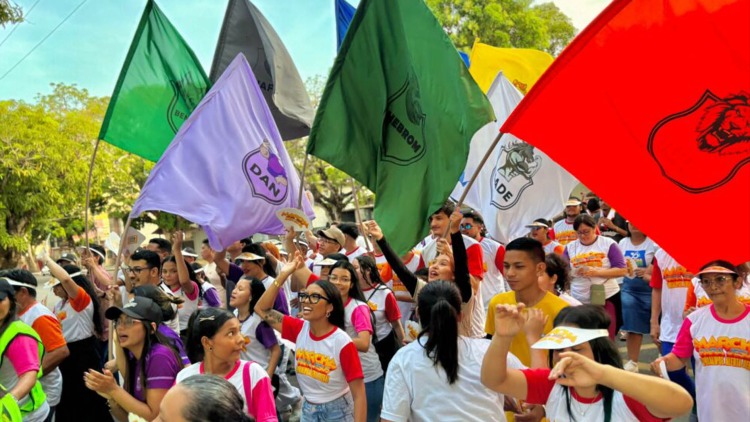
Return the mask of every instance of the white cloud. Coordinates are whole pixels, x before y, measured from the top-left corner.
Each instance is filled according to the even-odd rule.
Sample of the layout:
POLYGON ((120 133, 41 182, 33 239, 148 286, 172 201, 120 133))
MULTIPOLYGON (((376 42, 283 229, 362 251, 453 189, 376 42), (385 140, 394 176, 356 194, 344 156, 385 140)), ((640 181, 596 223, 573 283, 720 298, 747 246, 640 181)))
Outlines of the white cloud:
POLYGON ((579 31, 586 27, 612 0, 551 0, 564 13, 572 19, 574 25, 579 31))

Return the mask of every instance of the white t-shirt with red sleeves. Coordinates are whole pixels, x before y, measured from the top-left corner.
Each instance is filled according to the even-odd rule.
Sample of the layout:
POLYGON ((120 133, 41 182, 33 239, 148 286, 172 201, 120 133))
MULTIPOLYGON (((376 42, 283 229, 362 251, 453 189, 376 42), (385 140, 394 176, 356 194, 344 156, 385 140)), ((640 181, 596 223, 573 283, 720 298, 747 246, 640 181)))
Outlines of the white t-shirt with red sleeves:
POLYGON ((743 313, 730 321, 719 317, 712 304, 692 312, 684 321, 671 352, 681 359, 695 358, 696 400, 698 419, 702 421, 735 421, 746 420, 750 414, 750 306, 746 305, 743 313))
MULTIPOLYGON (((349 297, 344 308, 346 332, 352 339, 358 338, 360 332, 368 331, 372 334, 373 330, 369 306, 365 303, 349 297)), ((380 361, 374 346, 374 342, 371 340, 367 352, 358 352, 364 376, 364 382, 366 383, 379 379, 384 373, 380 361)))
POLYGON ((650 284, 652 288, 661 289, 661 309, 660 340, 665 342, 674 343, 683 321, 683 312, 687 294, 688 286, 692 284, 692 274, 684 267, 679 264, 668 254, 662 248, 654 253, 654 264, 650 284))
POLYGON ((296 368, 297 380, 306 400, 311 403, 318 404, 328 403, 341 397, 349 392, 349 382, 363 378, 361 363, 356 348, 348 334, 336 326, 328 333, 320 337, 313 335, 308 321, 288 316, 284 316, 282 323, 282 337, 287 340, 296 343, 296 368))
POLYGON ((76 297, 66 300, 62 300, 54 306, 54 312, 61 324, 64 338, 69 343, 85 339, 95 335, 95 326, 93 321, 94 309, 93 303, 90 297, 82 287, 78 286, 78 291, 76 297))
MULTIPOLYGON (((270 379, 264 369, 258 363, 238 360, 233 369, 223 377, 235 387, 243 399, 245 412, 259 422, 276 422, 277 418, 274 398, 270 379)), ((205 374, 204 363, 200 362, 184 368, 177 375, 176 384, 191 376, 205 374)))
POLYGON ((486 309, 490 301, 496 294, 503 293, 509 290, 503 275, 503 264, 505 252, 505 247, 495 240, 485 237, 479 243, 483 251, 484 277, 480 285, 481 295, 483 299, 484 308, 486 309))
POLYGON ((564 246, 571 242, 577 240, 577 234, 574 228, 574 223, 568 223, 565 218, 554 224, 555 241, 564 246))
MULTIPOLYGON (((470 274, 480 281, 484 276, 484 261, 482 247, 476 240, 464 235, 462 235, 467 256, 467 262, 470 274)), ((438 239, 434 239, 429 243, 427 244, 421 252, 418 269, 429 267, 430 263, 437 257, 437 249, 438 239)))
POLYGON ((190 295, 184 292, 184 291, 181 287, 177 287, 177 289, 171 290, 173 295, 182 298, 184 302, 178 305, 179 331, 187 330, 190 317, 195 311, 199 309, 200 302, 199 287, 196 283, 191 281, 193 288, 193 294, 190 295))
MULTIPOLYGON (((490 340, 462 337, 458 337, 458 378, 455 383, 449 384, 445 370, 428 356, 424 347, 428 337, 424 336, 417 341, 412 342, 399 350, 392 359, 386 376, 381 417, 394 422, 412 422, 454 421, 469 422, 506 421, 503 411, 504 395, 488 390, 481 382, 481 369, 484 356, 490 344, 490 340)), ((508 353, 508 367, 519 369, 524 367, 513 354, 508 353)))
MULTIPOLYGON (((604 401, 601 395, 593 399, 580 397, 573 388, 569 388, 570 406, 572 417, 568 412, 568 405, 565 392, 565 387, 548 378, 551 370, 545 369, 526 369, 522 370, 527 382, 527 403, 545 405, 547 420, 551 422, 571 421, 584 422, 598 422, 604 420, 604 401)), ((619 422, 647 422, 664 420, 651 414, 643 404, 614 390, 611 412, 611 420, 619 422)))
POLYGON ((401 316, 400 309, 393 293, 387 286, 381 284, 373 288, 371 288, 363 291, 363 294, 375 318, 375 331, 379 342, 391 333, 392 329, 391 322, 400 320, 401 316))

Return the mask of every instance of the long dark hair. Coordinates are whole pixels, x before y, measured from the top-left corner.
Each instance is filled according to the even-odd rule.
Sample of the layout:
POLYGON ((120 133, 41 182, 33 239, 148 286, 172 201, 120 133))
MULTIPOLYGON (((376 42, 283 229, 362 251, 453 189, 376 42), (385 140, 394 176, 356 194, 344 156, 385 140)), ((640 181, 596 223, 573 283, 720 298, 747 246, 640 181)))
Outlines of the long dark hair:
POLYGON ((432 359, 435 366, 440 365, 445 371, 450 385, 457 381, 459 368, 458 355, 459 318, 462 300, 460 294, 455 284, 444 280, 430 282, 421 290, 418 296, 418 311, 422 329, 419 336, 427 335, 427 340, 424 346, 428 357, 432 359))
POLYGON ((162 322, 170 321, 175 318, 177 312, 172 305, 178 305, 184 303, 184 301, 181 297, 168 294, 164 292, 161 288, 149 284, 136 287, 133 290, 134 296, 139 296, 149 298, 159 307, 162 312, 162 322))
POLYGON ((216 334, 227 321, 236 318, 232 313, 225 309, 209 307, 204 309, 195 311, 190 317, 188 325, 188 331, 185 345, 188 357, 191 362, 196 363, 204 360, 204 350, 201 341, 203 337, 213 338, 216 334))
MULTIPOLYGON (((194 282, 198 287, 199 299, 201 302, 204 298, 204 292, 202 287, 202 283, 199 281, 197 276, 191 264, 189 263, 183 258, 183 260, 187 268, 188 276, 190 280, 194 282)), ((163 272, 163 265, 168 262, 175 263, 175 267, 177 264, 175 255, 170 255, 161 263, 163 272)))
POLYGON ((348 271, 350 275, 351 282, 348 294, 349 297, 358 300, 362 302, 366 302, 364 295, 359 285, 358 279, 356 271, 351 263, 347 260, 340 260, 333 265, 329 274, 329 279, 334 269, 340 268, 348 271))
POLYGON ((124 380, 123 388, 130 394, 134 394, 136 378, 136 367, 140 363, 140 376, 141 388, 145 397, 147 389, 146 383, 147 377, 146 369, 147 365, 146 360, 155 344, 160 344, 166 347, 173 353, 180 368, 184 366, 179 353, 172 341, 152 327, 150 322, 144 321, 140 321, 145 331, 145 335, 142 353, 139 359, 126 355, 127 369, 127 375, 124 380))
POLYGON ((372 286, 385 285, 380 276, 375 260, 371 256, 367 255, 361 255, 355 258, 358 262, 360 267, 360 271, 365 279, 366 281, 369 277, 369 282, 372 286), (369 275, 365 278, 365 274, 369 275))
POLYGON ((276 277, 277 275, 275 267, 267 257, 268 253, 266 249, 260 244, 256 243, 248 243, 242 249, 242 253, 247 252, 252 253, 261 257, 264 259, 262 266, 263 272, 272 277, 276 277))
MULTIPOLYGON (((104 331, 104 327, 102 318, 101 305, 97 294, 92 283, 88 279, 85 275, 79 274, 71 279, 79 286, 83 288, 86 293, 90 296, 94 310, 92 318, 94 325, 96 335, 101 338, 104 331)), ((82 272, 80 268, 74 265, 69 264, 62 267, 69 275, 82 272)))
POLYGON ((266 289, 262 282, 255 278, 244 278, 239 280, 237 284, 243 281, 247 281, 249 286, 250 294, 250 300, 248 304, 249 310, 249 314, 252 315, 254 314, 254 309, 261 296, 265 293, 266 289))
POLYGON ((562 257, 554 253, 546 254, 545 260, 546 266, 546 272, 549 277, 557 276, 555 283, 556 290, 561 293, 568 291, 570 286, 569 265, 562 257))
MULTIPOLYGON (((611 319, 601 306, 591 305, 583 305, 563 308, 558 314, 554 321, 554 326, 570 325, 586 329, 608 329, 611 319)), ((599 363, 622 369, 622 362, 614 343, 607 337, 602 337, 589 341, 595 361, 599 363)), ((612 417, 612 405, 614 392, 611 388, 597 384, 596 388, 603 393, 604 417, 605 422, 610 422, 612 417)), ((564 386, 568 415, 574 420, 571 410, 569 388, 564 386)), ((549 353, 549 368, 553 367, 553 354, 549 353)))
POLYGON ((345 330, 345 316, 343 300, 337 287, 327 280, 318 280, 312 284, 314 284, 320 287, 328 298, 330 304, 334 307, 328 318, 329 322, 343 330, 345 330))

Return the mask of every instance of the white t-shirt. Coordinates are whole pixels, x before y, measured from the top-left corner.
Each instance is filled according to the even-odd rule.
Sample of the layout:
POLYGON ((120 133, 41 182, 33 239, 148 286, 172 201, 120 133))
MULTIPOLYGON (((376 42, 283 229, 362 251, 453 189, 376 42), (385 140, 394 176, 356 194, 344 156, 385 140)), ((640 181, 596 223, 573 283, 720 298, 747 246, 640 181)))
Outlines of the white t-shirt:
POLYGON ((568 223, 565 218, 554 224, 555 239, 554 240, 564 246, 576 240, 577 240, 577 234, 574 228, 574 223, 568 223))
MULTIPOLYGON (((370 317, 370 309, 368 305, 355 299, 349 298, 344 310, 345 314, 345 324, 347 334, 353 339, 358 338, 358 333, 362 331, 369 331, 372 335, 373 329, 370 317)), ((365 352, 358 351, 364 376, 364 383, 373 381, 383 376, 383 370, 373 343, 371 340, 368 350, 365 352)))
POLYGON ((656 261, 655 268, 651 280, 651 288, 661 288, 661 309, 660 340, 665 342, 674 343, 682 324, 684 307, 686 300, 688 287, 692 282, 692 274, 684 267, 679 264, 662 249, 656 251, 654 257, 656 261))
POLYGON ((216 269, 216 265, 214 262, 210 262, 203 267, 203 271, 207 281, 217 290, 217 293, 221 302, 221 307, 226 309, 226 292, 225 288, 221 284, 221 280, 219 275, 216 269))
MULTIPOLYGON (((247 343, 244 350, 241 353, 241 359, 257 363, 267 370, 271 352, 257 337, 257 332, 262 320, 256 313, 252 313, 245 321, 241 323, 240 331, 245 338, 247 343)), ((272 341, 276 341, 276 336, 273 330, 267 332, 272 341)), ((238 317, 239 314, 236 308, 233 314, 238 317)))
POLYGON ((285 315, 282 324, 282 335, 284 339, 296 343, 296 368, 297 380, 306 400, 311 403, 320 404, 336 400, 349 392, 349 382, 363 378, 362 369, 356 348, 348 334, 339 328, 335 328, 327 334, 321 337, 314 336, 310 331, 310 322, 285 315))
MULTIPOLYGON (((44 391, 47 396, 47 401, 50 406, 56 406, 60 401, 63 383, 62 376, 58 366, 50 372, 44 373, 40 381, 44 391)), ((19 316, 19 319, 31 327, 37 319, 41 317, 49 317, 57 319, 53 313, 45 306, 38 302, 33 305, 25 312, 19 316)), ((45 353, 47 352, 45 347, 45 353)))
MULTIPOLYGON (((381 272, 381 276, 384 282, 392 289, 397 300, 402 317, 402 323, 405 327, 413 310, 415 309, 415 304, 413 299, 405 285, 400 281, 398 277, 392 269, 386 262, 383 266, 386 270, 381 272)), ((413 273, 416 272, 420 262, 420 254, 414 253, 410 259, 404 263, 407 269, 413 273)))
POLYGON ((648 237, 639 245, 633 245, 632 241, 630 237, 624 237, 619 242, 619 246, 626 260, 631 262, 634 266, 634 268, 647 268, 653 261, 654 254, 660 247, 648 237))
POLYGON ((479 243, 483 252, 484 269, 485 273, 480 285, 481 293, 484 308, 486 309, 490 301, 496 294, 503 293, 509 290, 501 271, 502 265, 502 258, 505 252, 505 247, 495 240, 485 237, 479 243))
POLYGON ((677 337, 672 353, 683 359, 694 357, 695 361, 696 401, 699 421, 736 421, 747 420, 750 413, 750 306, 746 305, 744 313, 732 320, 725 320, 717 315, 713 304, 699 309, 687 316, 677 337))
MULTIPOLYGON (((414 421, 464 421, 469 422, 506 421, 503 410, 504 396, 485 388, 481 381, 481 369, 484 356, 490 344, 490 340, 458 337, 458 379, 453 385, 449 384, 445 370, 440 365, 435 366, 434 361, 426 355, 424 347, 428 337, 424 336, 399 350, 390 362, 386 376, 381 417, 396 422, 414 421)), ((524 367, 515 356, 508 353, 508 367, 520 369, 524 367)))
POLYGON ((358 246, 358 247, 351 251, 346 251, 346 253, 345 254, 351 264, 357 257, 367 254, 366 253, 366 249, 363 247, 358 246))
MULTIPOLYGON (((172 320, 163 322, 167 326, 177 333, 180 334, 180 322, 178 309, 178 305, 172 304, 172 306, 175 311, 175 316, 172 320)), ((166 293, 171 296, 176 296, 171 290, 164 282, 160 282, 158 286, 160 288, 166 293)))
POLYGON ((379 342, 390 334, 393 329, 387 311, 391 311, 390 315, 396 320, 400 320, 395 313, 398 308, 398 304, 395 299, 391 290, 383 284, 380 284, 374 288, 363 291, 363 294, 374 316, 375 322, 375 331, 379 342))
POLYGON ((91 297, 87 294, 83 288, 79 286, 76 298, 60 301, 54 306, 54 313, 62 326, 63 335, 67 343, 70 343, 88 338, 95 335, 95 326, 93 321, 94 309, 93 303, 91 297))
POLYGON ((569 259, 571 271, 571 295, 583 303, 590 303, 591 299, 591 285, 604 285, 605 291, 605 297, 609 298, 618 293, 620 289, 616 278, 588 277, 577 276, 576 272, 578 268, 587 267, 592 267, 600 269, 607 269, 612 268, 609 256, 611 246, 612 247, 618 248, 617 244, 611 239, 603 236, 597 236, 595 241, 590 245, 584 245, 578 240, 571 242, 566 245, 566 253, 569 259))
POLYGON ((171 291, 173 295, 181 298, 184 302, 177 306, 178 310, 179 329, 178 333, 183 330, 187 330, 190 317, 195 311, 199 309, 200 299, 198 283, 192 282, 194 288, 192 297, 185 293, 181 287, 171 291))

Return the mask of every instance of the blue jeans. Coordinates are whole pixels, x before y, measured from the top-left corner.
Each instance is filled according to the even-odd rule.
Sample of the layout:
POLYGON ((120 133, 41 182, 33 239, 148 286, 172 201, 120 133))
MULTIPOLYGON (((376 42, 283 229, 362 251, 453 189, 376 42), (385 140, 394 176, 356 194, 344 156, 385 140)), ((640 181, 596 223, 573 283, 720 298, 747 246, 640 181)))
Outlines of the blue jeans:
MULTIPOLYGON (((672 381, 683 387, 691 396, 695 401, 695 385, 693 381, 689 376, 685 367, 681 369, 676 371, 668 371, 669 379, 672 381)), ((674 343, 666 342, 662 342, 662 356, 666 356, 672 349, 674 347, 674 343)))
POLYGON ((321 404, 314 404, 305 400, 302 407, 301 417, 300 422, 322 422, 331 421, 354 422, 354 404, 352 394, 348 393, 339 398, 329 402, 321 404))
POLYGON ((366 396, 367 402, 367 422, 379 422, 380 414, 383 399, 384 385, 384 376, 383 376, 371 382, 365 383, 366 396))

